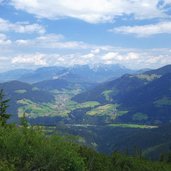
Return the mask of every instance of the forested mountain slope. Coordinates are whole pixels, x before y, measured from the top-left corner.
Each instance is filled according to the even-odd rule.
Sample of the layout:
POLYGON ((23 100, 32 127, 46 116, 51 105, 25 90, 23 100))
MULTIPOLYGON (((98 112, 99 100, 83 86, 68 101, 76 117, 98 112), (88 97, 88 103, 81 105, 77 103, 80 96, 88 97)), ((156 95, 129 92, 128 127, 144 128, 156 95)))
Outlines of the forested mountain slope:
POLYGON ((108 82, 102 84, 98 86, 91 90, 76 96, 72 99, 78 102, 93 101, 97 101, 103 104, 118 104, 118 110, 127 111, 124 115, 117 117, 117 121, 123 122, 146 123, 153 123, 153 124, 169 122, 171 121, 171 117, 170 113, 171 109, 171 66, 169 65, 156 70, 146 72, 142 74, 132 75, 125 75, 115 80, 108 82))

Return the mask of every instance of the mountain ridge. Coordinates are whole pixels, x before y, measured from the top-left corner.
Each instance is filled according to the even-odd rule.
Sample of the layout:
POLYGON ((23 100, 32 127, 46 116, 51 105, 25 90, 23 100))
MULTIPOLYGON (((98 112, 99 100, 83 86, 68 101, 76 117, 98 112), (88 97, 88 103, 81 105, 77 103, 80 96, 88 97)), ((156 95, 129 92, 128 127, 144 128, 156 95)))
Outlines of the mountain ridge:
POLYGON ((160 123, 171 122, 171 116, 169 112, 171 109, 171 64, 158 69, 150 71, 135 75, 127 74, 115 80, 111 81, 98 85, 94 89, 75 96, 73 100, 78 102, 93 101, 97 101, 104 105, 107 104, 119 104, 118 110, 127 111, 127 113, 115 119, 116 122, 127 122, 145 124, 143 123, 150 124, 155 124, 160 123))
POLYGON ((111 65, 102 64, 97 66, 81 65, 76 65, 72 67, 53 66, 49 67, 45 67, 39 68, 35 70, 20 70, 20 69, 9 71, 4 73, 0 73, 0 81, 3 82, 7 81, 16 80, 22 81, 30 83, 34 83, 46 80, 55 79, 64 79, 72 81, 82 81, 86 80, 86 82, 101 82, 106 81, 109 79, 116 78, 126 73, 132 73, 136 71, 131 70, 119 65, 115 64, 111 65), (4 78, 9 78, 7 79, 4 78))

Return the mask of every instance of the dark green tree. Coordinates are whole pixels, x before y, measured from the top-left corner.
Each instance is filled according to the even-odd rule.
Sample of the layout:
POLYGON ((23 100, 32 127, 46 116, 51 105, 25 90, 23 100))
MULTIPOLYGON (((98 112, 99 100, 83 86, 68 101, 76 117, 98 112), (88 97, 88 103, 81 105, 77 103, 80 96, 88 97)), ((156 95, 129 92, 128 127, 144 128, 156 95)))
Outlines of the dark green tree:
POLYGON ((4 126, 5 124, 6 126, 7 121, 10 117, 10 114, 7 114, 7 111, 9 99, 5 99, 5 96, 3 91, 1 88, 0 93, 0 125, 4 126))

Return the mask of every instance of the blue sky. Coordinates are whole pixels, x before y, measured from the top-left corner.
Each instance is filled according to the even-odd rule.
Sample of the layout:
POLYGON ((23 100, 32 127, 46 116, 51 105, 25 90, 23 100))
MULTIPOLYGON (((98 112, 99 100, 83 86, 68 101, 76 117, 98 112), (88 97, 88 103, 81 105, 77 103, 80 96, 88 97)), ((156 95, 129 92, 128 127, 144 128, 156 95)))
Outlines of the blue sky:
POLYGON ((47 66, 58 65, 71 66, 77 64, 88 64, 95 65, 100 63, 109 64, 120 64, 132 69, 151 68, 156 68, 164 65, 171 64, 171 0, 92 0, 16 0, 0 0, 0 72, 17 68, 35 68, 47 66))

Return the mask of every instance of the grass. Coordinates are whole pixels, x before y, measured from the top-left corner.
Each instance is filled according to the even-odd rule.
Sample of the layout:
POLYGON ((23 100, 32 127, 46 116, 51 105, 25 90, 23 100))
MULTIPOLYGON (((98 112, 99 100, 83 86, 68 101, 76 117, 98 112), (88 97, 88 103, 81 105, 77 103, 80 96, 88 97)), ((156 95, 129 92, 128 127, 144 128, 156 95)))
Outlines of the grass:
POLYGON ((171 99, 167 97, 163 97, 163 98, 156 101, 154 103, 157 107, 170 106, 171 104, 171 99))
POLYGON ((78 103, 74 101, 71 100, 72 97, 74 92, 73 91, 69 93, 68 91, 66 92, 62 90, 61 92, 59 91, 55 91, 55 102, 51 103, 34 103, 33 101, 26 99, 18 100, 18 104, 22 105, 18 108, 18 117, 22 117, 24 113, 25 113, 27 117, 32 118, 43 117, 47 116, 52 117, 60 117, 64 118, 69 117, 69 114, 73 111, 77 109, 87 109, 86 115, 91 116, 104 116, 111 120, 117 119, 115 118, 117 117, 125 114, 129 111, 119 111, 117 108, 120 106, 117 104, 111 104, 101 105, 99 102, 95 101, 89 101, 82 103, 78 103))
POLYGON ((40 89, 36 87, 34 87, 33 86, 32 91, 39 91, 40 89))
POLYGON ((100 103, 95 101, 90 101, 83 103, 78 103, 70 100, 72 96, 68 94, 56 92, 55 99, 56 99, 54 103, 34 103, 33 101, 26 99, 18 100, 18 102, 16 103, 23 105, 19 107, 18 112, 18 116, 21 117, 23 116, 23 113, 25 113, 27 117, 32 118, 42 117, 47 116, 52 117, 57 116, 64 117, 68 117, 69 113, 74 110, 77 109, 89 108, 93 108, 99 105, 100 105, 100 103))
POLYGON ((105 98, 107 101, 111 102, 112 101, 111 94, 113 96, 117 95, 118 91, 116 88, 111 89, 113 90, 106 90, 102 92, 102 94, 105 98))
POLYGON ((160 78, 160 75, 152 74, 151 75, 145 74, 141 74, 137 75, 137 79, 138 78, 143 80, 152 81, 155 79, 160 78))
MULTIPOLYGON (((95 101, 88 101, 83 103, 79 103, 71 100, 71 98, 80 92, 81 90, 77 88, 78 89, 66 90, 65 89, 59 90, 53 90, 52 93, 53 93, 55 97, 55 101, 56 102, 44 104, 46 103, 36 103, 27 99, 23 99, 18 101, 18 105, 19 103, 21 105, 18 110, 18 116, 21 117, 23 116, 23 113, 25 113, 27 117, 32 118, 42 117, 46 116, 53 117, 57 116, 62 117, 69 117, 69 114, 73 111, 77 109, 85 109, 89 110, 86 114, 90 116, 106 116, 113 120, 114 119, 118 116, 119 116, 123 115, 127 113, 127 111, 118 111, 117 109, 119 105, 117 104, 111 104, 101 105, 99 102, 95 101)), ((109 101, 110 92, 111 93, 113 93, 113 90, 107 90, 103 93, 109 101)), ((35 91, 39 90, 37 88, 33 88, 34 92, 35 91)), ((20 90, 19 93, 23 92, 24 94, 24 91, 20 90)))
POLYGON ((52 117, 57 116, 65 117, 68 116, 68 112, 66 111, 61 112, 55 109, 55 105, 54 105, 50 103, 42 104, 38 104, 31 101, 27 99, 23 99, 18 101, 18 104, 23 104, 23 106, 21 106, 18 110, 18 116, 21 117, 23 116, 23 113, 25 113, 27 117, 31 118, 35 118, 40 117, 48 116, 52 117))
POLYGON ((87 112, 86 114, 92 116, 97 116, 110 115, 108 116, 114 115, 115 117, 116 113, 117 104, 105 104, 107 105, 100 106, 93 109, 87 112))
MULTIPOLYGON (((25 113, 27 117, 32 118, 42 117, 46 116, 53 117, 57 116, 64 117, 68 117, 69 113, 73 110, 78 108, 82 108, 91 107, 98 105, 98 103, 96 102, 89 102, 81 104, 79 104, 70 100, 70 99, 81 90, 77 89, 75 90, 63 90, 59 91, 57 90, 53 91, 53 93, 55 96, 55 102, 51 103, 35 103, 30 100, 26 99, 18 100, 18 102, 16 103, 21 104, 21 105, 18 110, 18 116, 21 117, 23 116, 23 113, 25 113)), ((38 89, 33 87, 34 91, 37 91, 38 89)), ((21 89, 19 92, 21 93, 21 89)))
POLYGON ((116 127, 129 128, 134 128, 147 129, 151 129, 158 128, 158 126, 148 125, 133 124, 127 124, 117 123, 115 124, 110 124, 107 126, 116 127))
POLYGON ((96 101, 89 101, 82 103, 78 104, 77 108, 93 108, 100 105, 100 103, 96 101))
POLYGON ((27 91, 28 90, 21 89, 19 90, 15 90, 15 93, 22 94, 26 93, 27 91))
MULTIPOLYGON (((55 97, 55 102, 51 103, 34 103, 34 102, 27 99, 23 99, 18 101, 18 105, 19 103, 21 105, 18 110, 18 116, 21 117, 23 116, 23 113, 25 113, 27 117, 32 118, 43 117, 47 116, 52 117, 60 117, 64 118, 69 117, 69 114, 73 111, 77 109, 86 109, 87 112, 85 114, 89 116, 97 116, 108 117, 106 118, 110 120, 114 120, 119 116, 120 116, 124 115, 128 113, 128 111, 122 111, 118 110, 119 104, 111 104, 101 105, 99 102, 95 101, 88 101, 83 103, 79 103, 71 100, 72 97, 80 91, 81 90, 77 89, 75 90, 57 90, 53 91, 53 93, 55 97)), ((106 90, 104 93, 105 96, 109 96, 109 95, 114 92, 110 90, 106 90)))
POLYGON ((86 113, 87 115, 94 116, 103 116, 107 115, 105 116, 109 116, 112 118, 110 119, 115 119, 116 117, 124 115, 128 113, 128 111, 122 111, 118 110, 119 104, 106 104, 106 105, 95 107, 97 108, 94 108, 86 113))
POLYGON ((122 116, 128 113, 128 111, 117 111, 117 116, 122 116))
POLYGON ((112 100, 110 96, 110 94, 114 91, 110 90, 105 90, 102 94, 105 98, 107 101, 111 101, 112 100))
MULTIPOLYGON (((154 129, 159 127, 154 125, 150 125, 134 124, 129 124, 119 123, 115 123, 113 124, 107 124, 103 126, 106 127, 116 127, 125 128, 129 128, 144 129, 154 129)), ((84 128, 93 127, 97 127, 100 125, 86 124, 66 124, 62 125, 65 126, 69 128, 72 127, 80 127, 84 128)), ((56 129, 56 127, 54 126, 47 126, 44 128, 52 129, 56 129)))

